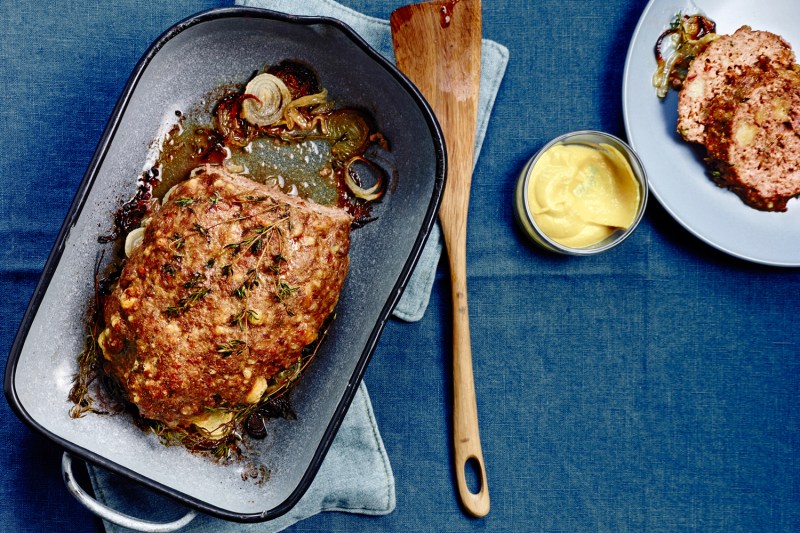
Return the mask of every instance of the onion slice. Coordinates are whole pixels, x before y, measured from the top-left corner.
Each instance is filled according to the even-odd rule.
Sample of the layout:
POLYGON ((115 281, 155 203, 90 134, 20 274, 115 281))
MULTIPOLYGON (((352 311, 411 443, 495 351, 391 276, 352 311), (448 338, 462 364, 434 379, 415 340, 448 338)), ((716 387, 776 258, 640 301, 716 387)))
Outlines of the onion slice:
POLYGON ((126 257, 130 258, 134 250, 138 248, 143 243, 145 231, 145 227, 140 227, 131 231, 127 236, 125 242, 125 251, 126 257))
POLYGON ((356 156, 347 161, 344 167, 344 176, 346 185, 356 197, 368 201, 375 201, 383 195, 383 180, 382 173, 378 167, 368 160, 361 156, 356 156), (364 163, 377 171, 377 181, 371 188, 365 189, 356 182, 351 171, 352 164, 359 161, 364 163))
POLYGON ((252 95, 253 98, 246 98, 242 103, 241 118, 256 126, 269 126, 274 124, 282 118, 284 110, 291 101, 291 96, 289 90, 281 79, 271 74, 261 74, 250 80, 245 89, 245 95, 252 95))
POLYGON ((319 106, 327 103, 327 90, 324 89, 319 93, 303 96, 292 101, 287 105, 283 113, 283 118, 286 123, 287 128, 291 130, 297 127, 303 130, 310 130, 315 125, 315 121, 309 120, 301 113, 300 108, 312 106, 319 106))
POLYGON ((331 152, 334 158, 340 161, 347 161, 354 157, 362 154, 367 146, 369 139, 370 128, 362 114, 355 110, 349 109, 343 109, 332 113, 326 117, 324 133, 331 143, 331 152))
MULTIPOLYGON (((171 195, 178 185, 179 184, 176 184, 169 188, 162 198, 161 202, 163 206, 167 203, 171 195)), ((196 169, 193 169, 190 175, 190 178, 193 177, 196 169)))
POLYGON ((708 44, 720 36, 716 33, 716 26, 713 21, 700 14, 678 16, 673 22, 670 27, 660 34, 654 46, 654 52, 657 65, 657 69, 652 78, 652 84, 657 88, 657 97, 665 98, 670 87, 680 90, 686 77, 690 62, 706 48, 708 44))

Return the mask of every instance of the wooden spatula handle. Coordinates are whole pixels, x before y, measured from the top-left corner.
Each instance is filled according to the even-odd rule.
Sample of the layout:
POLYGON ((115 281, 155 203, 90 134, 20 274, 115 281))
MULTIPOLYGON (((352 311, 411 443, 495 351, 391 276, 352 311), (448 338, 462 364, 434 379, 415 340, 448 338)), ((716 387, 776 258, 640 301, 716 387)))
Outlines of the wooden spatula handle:
POLYGON ((392 13, 390 20, 397 65, 416 85, 428 101, 442 128, 447 152, 447 178, 439 212, 439 216, 449 257, 453 298, 453 391, 454 401, 453 428, 456 480, 461 502, 468 513, 477 517, 486 516, 490 506, 486 473, 479 436, 477 407, 473 375, 467 299, 466 266, 466 230, 472 172, 480 80, 481 40, 481 0, 435 0, 400 7, 392 13), (480 486, 477 493, 472 493, 466 483, 466 470, 471 462, 478 473, 480 486))
POLYGON ((466 279, 466 257, 465 246, 458 244, 459 236, 447 236, 450 231, 445 227, 445 238, 447 242, 451 276, 453 312, 453 422, 455 469, 457 485, 462 503, 467 512, 476 517, 483 517, 489 513, 490 503, 486 473, 479 434, 477 406, 473 375, 466 279), (466 470, 473 467, 478 475, 479 489, 477 493, 472 493, 466 481, 466 470))

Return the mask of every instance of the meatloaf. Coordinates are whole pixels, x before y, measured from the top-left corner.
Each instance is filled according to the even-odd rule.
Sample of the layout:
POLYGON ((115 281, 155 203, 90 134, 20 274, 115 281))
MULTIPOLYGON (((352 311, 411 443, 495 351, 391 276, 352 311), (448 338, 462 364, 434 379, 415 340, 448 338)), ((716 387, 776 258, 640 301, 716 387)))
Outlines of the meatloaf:
POLYGON ((738 194, 746 204, 761 210, 784 211, 788 200, 800 194, 800 73, 794 70, 782 69, 764 73, 745 72, 735 83, 734 96, 716 99, 709 112, 708 133, 705 145, 715 170, 714 175, 720 185, 726 186, 738 194))
POLYGON ((104 303, 105 328, 98 340, 104 356, 104 368, 143 417, 161 422, 170 427, 197 426, 218 437, 231 419, 231 410, 259 402, 281 373, 297 364, 303 349, 317 339, 320 328, 335 308, 348 270, 351 216, 339 208, 321 206, 216 167, 207 165, 196 170, 190 179, 178 185, 146 224, 142 245, 132 252, 115 287, 104 303))
POLYGON ((757 68, 763 71, 774 69, 790 68, 796 59, 789 44, 781 37, 770 32, 753 30, 748 26, 743 26, 732 34, 721 36, 710 43, 691 63, 679 96, 678 109, 678 131, 689 142, 705 143, 706 129, 706 121, 711 104, 717 96, 747 69, 757 68))

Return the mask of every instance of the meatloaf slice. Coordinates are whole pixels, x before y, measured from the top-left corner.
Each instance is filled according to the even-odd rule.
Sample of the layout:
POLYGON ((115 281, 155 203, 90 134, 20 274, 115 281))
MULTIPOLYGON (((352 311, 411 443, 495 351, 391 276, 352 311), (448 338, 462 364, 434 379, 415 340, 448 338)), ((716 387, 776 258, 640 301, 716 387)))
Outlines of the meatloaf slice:
POLYGON ((147 224, 141 246, 133 251, 103 309, 106 328, 99 337, 106 372, 115 379, 142 416, 162 422, 169 427, 196 425, 213 434, 231 419, 230 409, 258 402, 280 373, 297 364, 303 349, 318 337, 319 330, 336 305, 348 270, 351 217, 341 209, 318 205, 212 166, 197 169, 191 178, 177 186, 147 224))
POLYGON ((753 30, 748 26, 743 26, 731 35, 723 35, 710 43, 691 63, 682 89, 679 94, 677 131, 688 141, 704 144, 706 135, 706 121, 711 104, 721 92, 747 69, 757 68, 763 71, 774 69, 790 68, 796 58, 790 46, 783 38, 770 32, 753 30))
POLYGON ((783 69, 759 76, 747 73, 739 79, 740 98, 719 99, 712 105, 709 115, 710 119, 706 147, 715 170, 714 175, 718 183, 734 191, 749 205, 761 210, 784 211, 788 200, 800 194, 800 74, 795 70, 783 69))

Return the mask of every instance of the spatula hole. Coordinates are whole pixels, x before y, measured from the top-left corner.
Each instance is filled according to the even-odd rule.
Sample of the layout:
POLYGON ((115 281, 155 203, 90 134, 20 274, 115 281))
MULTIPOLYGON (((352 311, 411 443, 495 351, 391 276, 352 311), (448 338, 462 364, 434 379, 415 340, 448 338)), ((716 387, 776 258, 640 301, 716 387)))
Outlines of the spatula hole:
POLYGON ((464 466, 465 482, 468 490, 473 494, 477 494, 481 491, 482 483, 481 469, 479 461, 475 458, 471 456, 466 462, 464 466))

